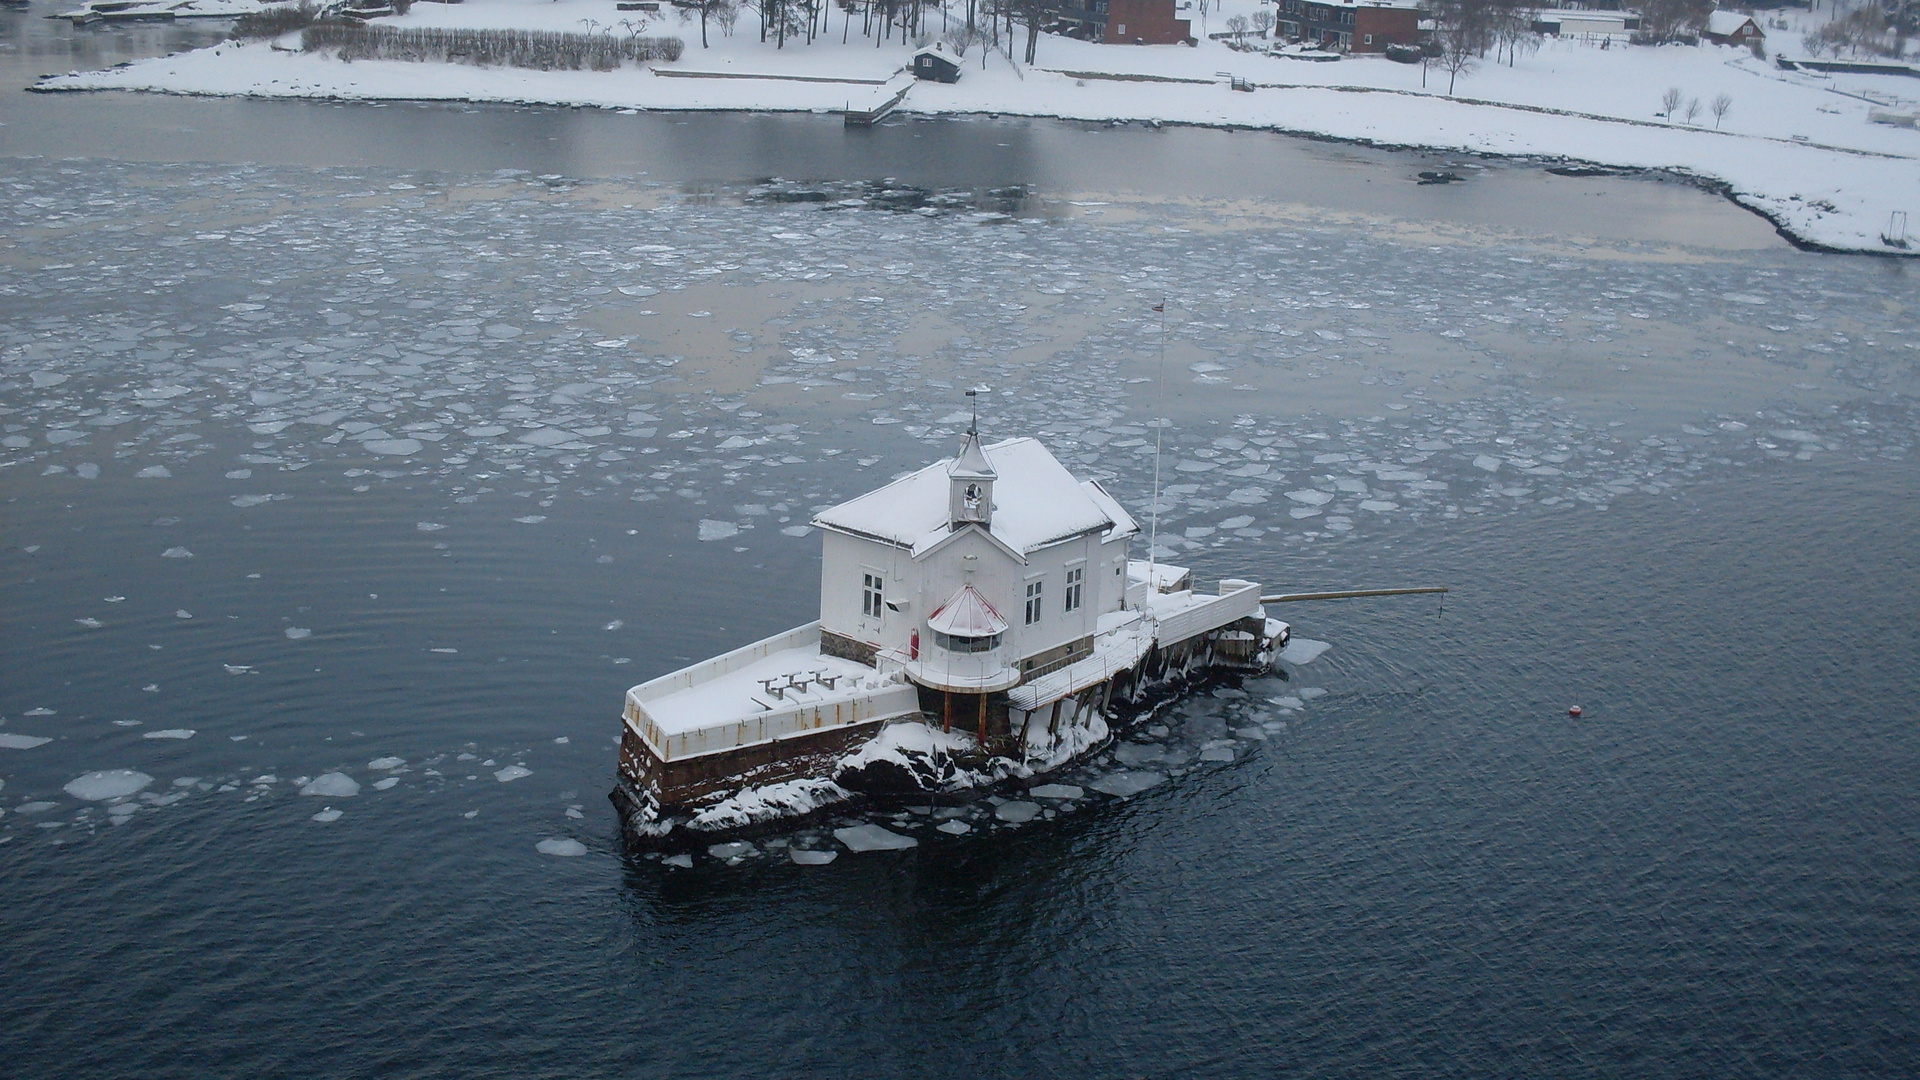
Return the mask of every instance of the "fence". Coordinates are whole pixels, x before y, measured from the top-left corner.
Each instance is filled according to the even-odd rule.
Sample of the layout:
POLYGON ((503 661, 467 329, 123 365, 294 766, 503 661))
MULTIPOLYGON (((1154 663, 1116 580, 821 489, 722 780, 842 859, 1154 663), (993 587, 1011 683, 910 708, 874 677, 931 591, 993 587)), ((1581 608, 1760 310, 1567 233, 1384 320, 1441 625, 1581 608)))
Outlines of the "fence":
POLYGON ((326 23, 307 26, 302 33, 302 51, 337 51, 342 60, 372 59, 423 62, 461 62, 484 66, 501 66, 545 70, 614 70, 626 62, 677 61, 685 48, 682 39, 497 29, 410 28, 326 23))

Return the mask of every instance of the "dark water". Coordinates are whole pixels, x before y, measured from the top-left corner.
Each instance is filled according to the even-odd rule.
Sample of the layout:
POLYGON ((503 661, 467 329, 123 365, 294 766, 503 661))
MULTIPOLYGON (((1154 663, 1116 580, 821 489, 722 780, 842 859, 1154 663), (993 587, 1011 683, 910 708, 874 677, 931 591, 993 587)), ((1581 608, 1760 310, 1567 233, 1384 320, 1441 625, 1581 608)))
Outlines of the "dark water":
MULTIPOLYGON (((1912 673, 1920 668, 1911 477, 1844 466, 1763 472, 1597 515, 1466 524, 1292 562, 1304 578, 1445 580, 1459 589, 1445 605, 1321 606, 1295 619, 1337 647, 1295 676, 1330 688, 1320 707, 1245 759, 1055 823, 809 868, 774 864, 675 872, 620 856, 604 806, 617 680, 607 674, 575 543, 610 523, 584 512, 555 543, 500 536, 447 560, 419 544, 347 545, 362 517, 313 499, 277 528, 234 536, 217 521, 178 527, 208 538, 192 565, 259 566, 264 577, 139 574, 154 526, 93 520, 22 579, 21 555, 9 553, 7 687, 107 716, 136 713, 134 684, 159 677, 210 738, 244 729, 254 743, 198 750, 194 766, 419 754, 478 738, 482 754, 521 751, 536 775, 509 785, 406 786, 322 829, 300 808, 204 799, 52 846, 25 835, 0 848, 6 887, 4 1028, 14 1075, 814 1075, 835 1068, 898 1075, 1901 1075, 1915 1068, 1916 884, 1912 673), (134 587, 198 600, 192 628, 157 610, 124 636, 182 651, 164 666, 90 660, 109 645, 30 646, 56 596, 134 587), (299 600, 349 627, 245 678, 212 665, 271 627, 242 627, 299 600), (536 856, 529 837, 562 832, 562 787, 580 791, 592 853, 575 861, 536 856), (458 640, 458 657, 427 655, 421 643, 458 640)), ((791 598, 722 587, 683 634, 638 643, 635 652, 703 651, 801 616, 791 598)), ((701 606, 669 572, 635 575, 669 612, 701 606)), ((121 761, 132 749, 97 739, 68 766, 121 761)), ((61 508, 31 497, 9 506, 54 523, 61 508)))
MULTIPOLYGON (((1224 136, 1006 123, 901 125, 863 148, 818 119, 671 118, 23 95, 0 108, 8 195, 0 237, 0 735, 52 740, 0 751, 0 1058, 5 1076, 1648 1076, 1907 1076, 1920 1069, 1920 772, 1915 287, 1900 266, 1785 251, 1727 206, 1674 185, 1592 180, 1634 207, 1593 236, 1564 224, 1560 180, 1515 167, 1444 190, 1406 184, 1417 159, 1224 136), (902 814, 921 847, 801 868, 776 855, 676 869, 621 849, 608 803, 620 695, 627 685, 809 618, 818 594, 810 511, 948 451, 961 387, 984 379, 994 428, 1034 434, 1146 514, 1152 415, 1170 415, 1161 556, 1290 588, 1448 583, 1448 599, 1295 606, 1279 613, 1331 650, 1235 697, 1196 696, 1160 718, 1182 738, 1237 737, 1234 762, 1195 766, 1136 797, 955 839, 902 814), (756 176, 861 182, 921 160, 975 169, 957 184, 1032 183, 1049 207, 1019 222, 737 203, 756 176), (125 768, 154 781, 116 809, 63 790, 84 773, 125 768), (1234 171, 1313 198, 1246 207, 1234 171), (338 769, 362 786, 353 797, 299 796, 307 780, 338 769), (1098 185, 1107 159, 1151 162, 1124 185, 1098 185), (539 854, 541 839, 579 840, 583 857, 539 854), (1164 335, 1145 307, 1164 296, 1175 315, 1164 335), (685 137, 635 149, 632 130, 685 137), (1501 200, 1526 227, 1495 228, 1501 200)), ((7 63, 22 69, 185 47, 199 30, 91 38, 7 13, 7 63)))

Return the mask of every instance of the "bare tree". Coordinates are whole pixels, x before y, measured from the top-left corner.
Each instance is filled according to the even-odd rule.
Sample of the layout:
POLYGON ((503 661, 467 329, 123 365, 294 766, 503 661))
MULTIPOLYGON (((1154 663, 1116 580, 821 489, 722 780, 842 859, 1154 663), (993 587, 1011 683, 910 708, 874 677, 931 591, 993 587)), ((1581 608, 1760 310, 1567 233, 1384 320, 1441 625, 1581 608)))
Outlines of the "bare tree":
POLYGON ((1641 29, 1636 39, 1655 44, 1665 43, 1698 32, 1715 6, 1714 0, 1647 0, 1642 11, 1641 29))
POLYGON ((730 37, 732 24, 737 15, 733 10, 735 0, 693 0, 678 7, 679 16, 683 23, 698 17, 700 24, 702 49, 710 47, 708 39, 708 25, 710 20, 720 21, 730 37), (724 9, 727 13, 723 20, 720 14, 724 9))
POLYGON ((1519 0, 1435 0, 1433 9, 1438 26, 1459 40, 1461 47, 1478 57, 1483 57, 1499 41, 1499 29, 1506 16, 1518 10, 1519 0))
POLYGON ((1469 73, 1476 65, 1476 42, 1471 32, 1461 28, 1448 28, 1439 34, 1441 53, 1439 59, 1440 65, 1449 75, 1448 95, 1453 96, 1456 81, 1460 75, 1469 73))
POLYGON ((1684 97, 1683 91, 1677 87, 1670 87, 1661 97, 1662 115, 1672 121, 1675 112, 1679 107, 1684 97))
POLYGON ((1721 93, 1715 97, 1711 105, 1711 110, 1716 122, 1716 130, 1720 127, 1723 119, 1730 109, 1733 100, 1727 93, 1721 93))
POLYGON ((1684 119, 1690 126, 1694 123, 1701 110, 1701 104, 1699 99, 1695 97, 1689 99, 1684 108, 1684 119))
POLYGON ((1225 21, 1228 31, 1233 35, 1236 47, 1244 47, 1244 38, 1250 26, 1248 18, 1244 15, 1236 14, 1225 21))
POLYGON ((1517 52, 1522 51, 1534 52, 1540 48, 1540 36, 1533 28, 1533 17, 1531 11, 1519 7, 1498 11, 1492 20, 1492 32, 1495 43, 1495 63, 1503 47, 1507 55, 1510 67, 1517 66, 1517 52))
POLYGON ((1829 51, 1837 58, 1844 50, 1857 55, 1864 52, 1898 56, 1904 49, 1905 35, 1898 30, 1900 24, 1889 18, 1889 13, 1873 6, 1861 6, 1833 20, 1806 40, 1811 52, 1829 51))
POLYGON ((1265 39, 1275 23, 1275 18, 1272 12, 1263 8, 1253 13, 1251 19, 1253 28, 1261 38, 1265 39))
POLYGON ((1011 56, 1013 24, 1018 23, 1025 28, 1024 62, 1032 66, 1036 60, 1038 39, 1042 28, 1054 15, 1054 5, 1052 0, 994 0, 1000 10, 1004 11, 1008 24, 1009 41, 1007 51, 1011 56))

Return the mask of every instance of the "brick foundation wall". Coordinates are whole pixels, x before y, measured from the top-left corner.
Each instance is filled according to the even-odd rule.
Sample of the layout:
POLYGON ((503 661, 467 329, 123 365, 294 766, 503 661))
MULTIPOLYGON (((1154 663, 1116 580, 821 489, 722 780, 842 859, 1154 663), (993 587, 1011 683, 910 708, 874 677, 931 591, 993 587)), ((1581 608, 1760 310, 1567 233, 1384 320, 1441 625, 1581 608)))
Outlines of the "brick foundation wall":
POLYGON ((876 666, 877 646, 854 639, 823 628, 821 632, 821 650, 823 654, 859 663, 869 667, 876 666))

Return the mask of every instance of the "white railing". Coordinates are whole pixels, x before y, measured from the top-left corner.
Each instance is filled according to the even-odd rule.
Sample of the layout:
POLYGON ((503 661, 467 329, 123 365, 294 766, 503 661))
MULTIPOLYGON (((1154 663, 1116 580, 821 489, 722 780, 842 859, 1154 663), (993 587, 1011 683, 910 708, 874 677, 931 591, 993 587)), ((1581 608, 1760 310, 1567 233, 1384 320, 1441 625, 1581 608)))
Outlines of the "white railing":
POLYGON ((630 702, 650 701, 683 691, 731 673, 776 653, 818 644, 820 624, 817 620, 802 626, 780 633, 701 662, 652 679, 630 689, 627 696, 630 702))
POLYGON ((812 732, 855 725, 919 712, 918 691, 910 684, 901 682, 870 690, 856 689, 833 700, 809 704, 798 704, 736 720, 671 734, 664 733, 639 701, 629 694, 625 718, 661 760, 670 761, 741 748, 812 732))
POLYGON ((623 717, 661 760, 668 761, 724 751, 821 730, 888 718, 918 711, 918 692, 909 684, 894 682, 876 688, 862 689, 860 683, 850 679, 846 689, 810 703, 797 703, 732 720, 718 717, 716 723, 685 731, 665 732, 646 704, 724 677, 779 652, 819 646, 819 624, 817 620, 628 689, 623 717))
POLYGON ((1153 644, 1151 635, 1142 631, 1126 631, 1096 648, 1093 655, 1009 691, 1008 700, 1010 707, 1030 713, 1061 698, 1106 681, 1137 664, 1153 644))
POLYGON ((1155 635, 1157 644, 1163 649, 1260 612, 1260 587, 1254 583, 1237 583, 1237 587, 1219 596, 1207 599, 1165 617, 1156 619, 1155 635))

